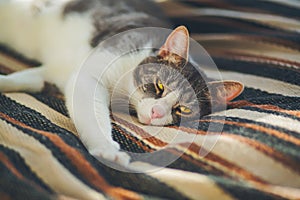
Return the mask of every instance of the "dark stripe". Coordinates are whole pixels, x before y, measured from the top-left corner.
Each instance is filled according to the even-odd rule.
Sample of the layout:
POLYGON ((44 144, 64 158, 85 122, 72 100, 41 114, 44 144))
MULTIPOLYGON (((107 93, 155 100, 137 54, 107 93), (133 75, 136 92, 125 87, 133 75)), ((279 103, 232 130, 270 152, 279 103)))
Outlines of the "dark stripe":
MULTIPOLYGON (((277 69, 284 69, 289 70, 296 73, 300 73, 300 63, 296 61, 292 61, 287 59, 280 58, 261 55, 256 54, 244 53, 236 51, 220 50, 211 50, 213 51, 208 50, 212 56, 216 57, 217 58, 225 59, 235 61, 240 61, 256 63, 268 65, 265 67, 271 67, 277 69)), ((240 36, 235 36, 237 37, 232 37, 232 40, 239 40, 242 42, 243 40, 247 40, 247 39, 255 41, 257 43, 263 42, 264 41, 260 41, 261 37, 254 37, 252 38, 240 36)), ((270 41, 269 41, 269 43, 274 43, 270 41)))
POLYGON ((207 16, 203 16, 199 15, 200 16, 194 16, 187 18, 181 18, 173 17, 172 20, 176 25, 185 24, 188 26, 191 33, 198 33, 196 34, 205 33, 232 33, 247 34, 271 36, 295 42, 299 44, 300 40, 298 33, 276 27, 272 27, 269 25, 253 21, 247 21, 247 20, 228 17, 207 16))
POLYGON ((164 147, 169 144, 153 136, 145 131, 141 128, 127 121, 116 116, 114 116, 114 120, 119 121, 117 122, 127 127, 132 131, 136 133, 138 135, 145 140, 146 140, 156 146, 160 147, 164 147))
POLYGON ((53 193, 52 189, 43 182, 30 168, 25 162, 23 158, 16 152, 12 150, 1 145, 0 146, 0 153, 2 152, 3 154, 7 156, 7 157, 11 163, 18 171, 18 173, 22 174, 23 178, 28 180, 28 182, 32 182, 32 187, 34 184, 36 188, 42 190, 44 190, 50 194, 50 193, 53 194, 53 193))
MULTIPOLYGON (((238 118, 227 117, 224 125, 223 132, 231 133, 254 140, 256 140, 269 146, 280 152, 285 154, 296 161, 300 163, 300 155, 299 157, 300 146, 291 142, 278 137, 265 131, 275 131, 280 133, 289 137, 285 132, 281 132, 277 129, 272 129, 269 125, 263 124, 249 120, 238 118)), ((224 116, 220 116, 220 119, 223 123, 224 116)), ((207 122, 203 122, 207 124, 207 122)), ((216 120, 216 118, 213 119, 216 120)))
POLYGON ((169 165, 167 166, 170 168, 182 170, 191 172, 203 174, 208 175, 212 175, 226 177, 230 177, 230 176, 219 169, 207 163, 202 160, 198 159, 197 160, 190 156, 186 154, 183 154, 176 149, 168 149, 167 152, 175 154, 182 154, 181 157, 180 157, 169 165))
POLYGON ((5 192, 7 191, 2 191, 0 188, 0 194, 1 200, 10 200, 14 199, 10 196, 9 195, 9 194, 5 192))
MULTIPOLYGON (((123 187, 128 189, 134 191, 154 197, 164 198, 169 199, 187 199, 184 195, 172 188, 156 179, 151 177, 146 174, 142 173, 124 173, 120 171, 114 169, 101 164, 97 161, 93 160, 91 162, 103 175, 110 183, 116 186, 123 187)), ((143 149, 138 143, 135 138, 132 142, 132 146, 137 146, 137 150, 135 147, 131 148, 131 147, 122 148, 123 150, 131 152, 140 153, 144 153, 148 152, 143 149)), ((118 130, 113 130, 114 139, 116 138, 114 137, 121 138, 117 136, 116 137, 118 130)), ((135 157, 131 158, 131 162, 135 162, 135 157)), ((124 145, 121 141, 120 146, 124 145)), ((120 126, 116 129, 122 129, 120 126)), ((147 163, 150 163, 147 159, 147 163)), ((115 129, 115 124, 113 128, 115 129)), ((132 138, 134 137, 130 137, 130 139, 132 138)))
MULTIPOLYGON (((227 33, 213 34, 219 37, 217 38, 223 41, 233 41, 237 42, 237 41, 241 43, 242 45, 245 40, 250 41, 253 43, 261 43, 265 44, 269 46, 274 46, 279 47, 282 49, 295 50, 293 51, 299 52, 300 50, 300 45, 292 41, 288 38, 284 38, 282 37, 283 35, 276 32, 272 33, 260 34, 260 35, 252 33, 237 33, 225 34, 227 33)), ((285 59, 274 57, 259 55, 255 55, 255 54, 251 56, 256 58, 268 58, 274 60, 278 60, 282 62, 280 63, 286 63, 286 65, 290 64, 291 65, 296 64, 294 65, 299 66, 299 63, 285 59)), ((195 33, 191 35, 194 39, 199 41, 200 44, 204 46, 208 50, 210 49, 210 45, 205 45, 205 39, 203 42, 202 38, 201 38, 203 34, 197 34, 195 33)), ((232 57, 232 55, 236 55, 237 56, 242 55, 242 52, 237 52, 237 50, 231 51, 227 49, 225 54, 228 54, 228 57, 232 57)), ((220 45, 219 47, 215 47, 214 51, 225 52, 220 45)), ((244 55, 252 55, 250 54, 245 54, 244 52, 244 55)), ((210 53, 215 54, 215 52, 211 53, 213 52, 210 53)))
POLYGON ((296 85, 300 85, 300 74, 299 70, 289 69, 280 67, 277 65, 272 64, 268 63, 262 63, 246 61, 239 60, 230 58, 230 56, 228 57, 222 57, 214 56, 212 52, 211 56, 212 55, 214 61, 219 69, 226 70, 234 71, 246 74, 249 74, 264 77, 271 78, 275 80, 279 80, 282 81, 296 85))
POLYGON ((35 98, 39 101, 45 104, 56 111, 66 116, 67 117, 69 117, 68 111, 66 106, 65 104, 65 100, 64 96, 55 85, 53 85, 46 83, 44 89, 43 87, 43 91, 36 93, 30 93, 31 96, 35 98))
POLYGON ((251 8, 237 5, 231 4, 230 3, 218 0, 209 0, 211 1, 203 0, 205 1, 197 0, 182 0, 181 3, 194 8, 203 8, 201 7, 210 8, 214 8, 231 10, 235 10, 248 12, 252 12, 256 13, 263 12, 258 8, 251 8))
POLYGON ((261 191, 259 187, 255 188, 247 183, 239 181, 235 181, 221 177, 212 177, 217 184, 231 195, 237 199, 244 200, 278 200, 285 199, 275 195, 266 193, 267 192, 261 191))
POLYGON ((1 162, 0 163, 0 194, 3 193, 7 194, 7 196, 11 197, 15 200, 22 200, 27 199, 38 200, 43 199, 48 200, 53 199, 53 197, 50 193, 40 189, 31 184, 27 181, 26 180, 19 177, 11 171, 11 169, 5 163, 1 162))
POLYGON ((141 140, 140 140, 137 138, 120 126, 114 123, 112 123, 113 127, 112 134, 114 140, 116 141, 120 141, 120 148, 128 152, 139 153, 143 153, 152 152, 156 149, 154 149, 148 145, 147 145, 141 140))
POLYGON ((273 13, 271 14, 286 16, 284 17, 300 18, 300 11, 298 8, 289 6, 284 4, 280 4, 275 2, 267 2, 256 0, 249 1, 229 0, 215 1, 209 2, 211 1, 191 0, 183 0, 185 1, 181 1, 181 2, 194 7, 215 7, 223 9, 232 9, 236 8, 239 9, 238 11, 243 8, 252 12, 273 13))
MULTIPOLYGON (((300 117, 299 117, 289 114, 278 111, 271 110, 267 110, 262 108, 254 107, 243 107, 244 110, 247 110, 254 111, 262 113, 271 114, 284 117, 287 118, 288 118, 299 121, 300 124, 300 117)), ((300 137, 300 134, 298 133, 294 133, 295 137, 300 137)), ((276 128, 278 128, 277 126, 276 128)))
POLYGON ((230 102, 228 103, 228 107, 229 109, 238 108, 245 108, 250 107, 257 108, 262 110, 273 111, 279 114, 287 114, 287 116, 291 116, 291 117, 296 119, 300 118, 300 111, 298 110, 291 110, 283 109, 277 106, 269 104, 264 104, 260 105, 254 104, 245 100, 240 100, 242 101, 238 101, 230 102))
POLYGON ((106 176, 111 184, 121 187, 147 195, 157 198, 180 200, 183 199, 187 199, 187 197, 166 184, 161 182, 158 180, 147 175, 148 174, 140 173, 124 173, 122 172, 109 167, 103 166, 98 162, 94 162, 96 163, 93 163, 97 168, 99 170, 101 169, 103 176, 106 176))
POLYGON ((286 96, 279 94, 274 94, 259 90, 259 89, 250 88, 246 87, 242 94, 234 100, 237 100, 235 101, 242 100, 246 100, 254 104, 262 105, 272 105, 277 106, 283 109, 290 110, 300 110, 300 104, 297 102, 300 102, 300 97, 294 97, 286 96))
POLYGON ((0 53, 5 55, 11 58, 12 59, 22 63, 28 66, 29 67, 33 67, 40 66, 41 64, 41 63, 35 60, 27 58, 21 54, 4 45, 0 43, 0 53))

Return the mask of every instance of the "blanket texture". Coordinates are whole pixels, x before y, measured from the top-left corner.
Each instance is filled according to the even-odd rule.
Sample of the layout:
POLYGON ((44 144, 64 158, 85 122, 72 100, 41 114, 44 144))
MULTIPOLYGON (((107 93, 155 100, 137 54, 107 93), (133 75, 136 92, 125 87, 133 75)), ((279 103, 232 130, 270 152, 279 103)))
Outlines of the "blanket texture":
MULTIPOLYGON (((239 97, 229 104, 226 111, 215 113, 200 120, 199 129, 192 129, 181 127, 164 127, 161 135, 150 136, 151 129, 131 121, 129 116, 118 114, 112 119, 114 140, 118 141, 123 150, 140 153, 154 152, 163 148, 159 159, 163 160, 166 155, 181 155, 178 159, 163 168, 147 173, 129 173, 116 170, 101 163, 89 154, 80 140, 75 128, 68 115, 64 102, 64 97, 53 85, 47 84, 42 93, 0 93, 0 200, 21 199, 185 199, 300 199, 300 14, 300 3, 292 0, 245 1, 229 0, 186 0, 182 1, 158 1, 174 24, 187 26, 196 40, 207 50, 220 70, 223 79, 238 80, 245 84, 245 91, 239 97), (203 141, 218 137, 217 142, 207 155, 201 157, 200 150, 206 150, 203 141), (183 136, 177 143, 166 145, 169 137, 183 136), (210 124, 223 125, 222 131, 208 129, 210 124), (193 143, 185 149, 185 138, 194 137, 193 143)), ((39 65, 36 61, 29 60, 2 46, 0 52, 0 73, 5 74, 39 65)), ((133 166, 146 168, 157 164, 156 161, 132 163, 133 166)), ((207 67, 206 71, 209 77, 215 78, 215 73, 207 67)))

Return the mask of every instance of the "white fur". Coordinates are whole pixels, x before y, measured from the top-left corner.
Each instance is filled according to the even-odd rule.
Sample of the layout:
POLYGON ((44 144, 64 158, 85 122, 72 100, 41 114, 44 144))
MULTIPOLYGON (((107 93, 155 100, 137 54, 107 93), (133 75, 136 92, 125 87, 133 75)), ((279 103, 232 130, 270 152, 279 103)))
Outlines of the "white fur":
MULTIPOLYGON (((176 93, 171 93, 160 99, 142 99, 142 93, 134 87, 132 71, 143 59, 149 55, 150 51, 142 51, 123 56, 115 60, 115 52, 104 48, 95 59, 91 58, 87 61, 87 68, 81 68, 85 58, 89 55, 92 49, 89 44, 94 30, 89 12, 82 14, 71 13, 63 18, 61 12, 64 4, 71 0, 51 0, 52 6, 45 6, 46 0, 1 0, 0 5, 0 25, 5 28, 0 28, 0 42, 5 44, 26 56, 41 61, 44 66, 32 69, 14 73, 7 76, 0 76, 0 91, 29 91, 34 92, 42 90, 44 81, 56 84, 65 95, 67 107, 79 133, 81 139, 91 154, 97 157, 104 158, 125 165, 129 162, 129 156, 120 151, 119 144, 113 141, 111 134, 111 128, 109 106, 114 98, 123 100, 136 106, 139 120, 144 123, 148 120, 154 105, 160 105, 168 111, 162 119, 151 119, 150 125, 162 125, 172 122, 171 107, 176 101, 176 93)), ((124 46, 129 42, 124 39, 119 42, 124 46)))
MULTIPOLYGON (((44 82, 47 81, 56 84, 65 95, 69 112, 72 116, 74 112, 72 103, 73 99, 73 85, 76 76, 75 73, 80 65, 91 50, 89 43, 93 29, 92 23, 88 13, 79 15, 75 14, 68 15, 65 19, 62 19, 62 7, 68 0, 51 1, 55 4, 50 7, 43 7, 43 1, 27 0, 5 0, 0 2, 0 19, 1 27, 6 27, 0 29, 0 42, 5 44, 30 58, 37 59, 43 63, 43 67, 14 73, 7 76, 0 76, 0 91, 30 91, 35 92, 41 90, 44 82), (34 6, 41 6, 41 12, 37 13, 32 10, 34 6)), ((91 154, 125 165, 129 162, 129 158, 125 153, 119 152, 119 145, 111 139, 111 128, 109 116, 106 87, 102 87, 103 91, 99 90, 96 98, 101 99, 95 106, 100 111, 96 113, 97 117, 97 121, 89 120, 88 113, 84 113, 86 110, 87 100, 93 101, 93 99, 87 99, 86 95, 77 100, 83 102, 82 107, 79 111, 80 115, 79 120, 74 120, 76 126, 83 142, 91 154), (99 124, 103 127, 100 134, 96 125, 99 124)), ((88 76, 82 86, 88 87, 98 83, 88 76)), ((87 88, 75 88, 84 93, 87 88)), ((94 105, 92 101, 90 104, 94 105)))
POLYGON ((32 0, 7 0, 0 3, 0 17, 1 27, 6 27, 0 29, 0 41, 5 44, 21 53, 27 57, 37 59, 47 66, 42 74, 45 80, 54 83, 63 91, 69 76, 76 66, 77 68, 82 61, 87 56, 91 49, 89 42, 93 28, 88 14, 82 15, 73 14, 67 17, 63 20, 61 15, 62 11, 62 5, 66 3, 68 0, 52 1, 54 5, 42 9, 40 13, 36 14, 33 9, 33 6, 40 1, 32 0))
POLYGON ((172 113, 171 114, 172 108, 172 107, 176 102, 178 98, 178 96, 175 91, 168 93, 165 97, 163 97, 158 99, 150 98, 143 99, 138 103, 137 108, 138 117, 140 122, 145 124, 152 125, 162 125, 169 124, 173 122, 172 113), (165 114, 162 118, 157 119, 151 119, 151 115, 152 109, 155 105, 159 106, 163 109, 164 109, 166 113, 165 114))

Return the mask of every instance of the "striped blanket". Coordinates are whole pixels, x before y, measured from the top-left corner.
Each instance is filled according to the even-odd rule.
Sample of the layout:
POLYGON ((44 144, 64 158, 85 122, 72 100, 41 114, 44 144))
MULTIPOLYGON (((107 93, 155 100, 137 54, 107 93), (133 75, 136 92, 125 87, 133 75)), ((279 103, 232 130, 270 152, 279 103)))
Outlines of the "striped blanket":
MULTIPOLYGON (((215 113, 200 120, 199 129, 192 129, 181 127, 164 127, 159 135, 149 135, 158 127, 146 127, 131 121, 129 116, 118 114, 112 119, 114 140, 118 141, 124 150, 139 153, 154 152, 161 149, 160 160, 164 160, 164 156, 170 155, 181 156, 166 167, 144 173, 129 173, 111 168, 92 157, 83 146, 69 117, 64 102, 64 98, 54 85, 47 84, 42 93, 0 93, 0 200, 22 199, 197 199, 300 199, 300 20, 300 3, 293 0, 238 1, 234 0, 196 0, 170 1, 158 1, 176 25, 185 24, 191 31, 193 36, 209 53, 218 67, 224 79, 239 80, 245 84, 245 90, 242 95, 229 104, 226 111, 215 113), (206 149, 203 142, 218 137, 213 149, 206 149), (175 144, 167 145, 168 138, 182 136, 175 144), (223 126, 222 131, 209 129, 210 124, 223 126), (194 137, 193 142, 188 148, 183 148, 189 137, 194 137), (198 154, 200 150, 208 152, 204 155, 198 154)), ((5 74, 35 66, 38 62, 27 59, 1 46, 0 55, 0 73, 5 74)), ((129 167, 148 169, 156 165, 155 161, 133 162, 129 167)), ((205 70, 209 77, 215 78, 215 72, 208 67, 205 70)))

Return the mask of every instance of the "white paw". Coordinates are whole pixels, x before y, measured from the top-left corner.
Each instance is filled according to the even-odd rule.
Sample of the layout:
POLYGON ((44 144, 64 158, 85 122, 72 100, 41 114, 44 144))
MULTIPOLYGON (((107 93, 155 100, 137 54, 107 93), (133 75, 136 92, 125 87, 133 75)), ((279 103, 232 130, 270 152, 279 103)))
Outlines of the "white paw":
POLYGON ((97 147, 97 148, 89 150, 90 154, 91 154, 96 158, 101 160, 101 158, 105 159, 109 161, 117 163, 123 166, 127 166, 129 164, 130 160, 130 156, 128 154, 119 151, 120 148, 118 143, 114 142, 113 142, 105 146, 97 147))

